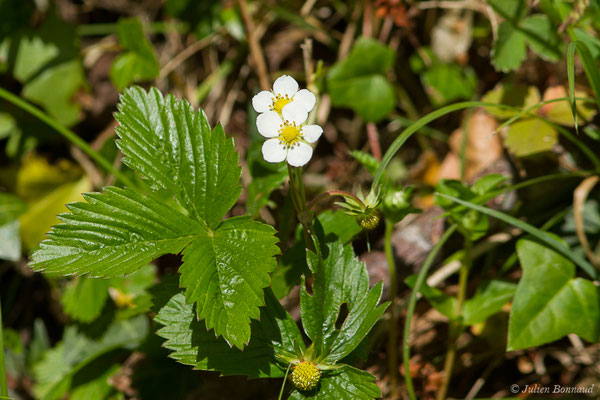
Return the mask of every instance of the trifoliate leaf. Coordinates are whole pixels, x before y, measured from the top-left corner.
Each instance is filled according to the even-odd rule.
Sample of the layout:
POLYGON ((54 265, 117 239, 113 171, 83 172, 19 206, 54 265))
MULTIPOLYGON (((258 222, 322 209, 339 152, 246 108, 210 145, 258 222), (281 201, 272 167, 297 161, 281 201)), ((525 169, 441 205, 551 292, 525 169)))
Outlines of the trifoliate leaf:
POLYGON ((287 362, 278 362, 278 358, 285 360, 295 356, 294 343, 302 344, 302 336, 295 322, 279 303, 270 290, 265 291, 266 305, 260 308, 260 319, 252 323, 252 338, 249 345, 242 351, 230 347, 224 340, 217 338, 212 330, 207 330, 205 323, 197 320, 193 306, 186 303, 184 295, 175 288, 161 288, 165 293, 169 291, 177 293, 161 307, 154 320, 164 326, 157 331, 158 335, 166 339, 164 347, 174 352, 169 356, 182 363, 193 366, 197 369, 214 371, 218 371, 225 375, 246 375, 251 378, 268 377, 283 377, 287 366, 287 362))
POLYGON ((235 217, 226 220, 215 230, 196 240, 183 251, 183 264, 180 269, 181 275, 180 285, 186 289, 186 299, 188 303, 197 302, 197 316, 205 321, 207 328, 214 329, 217 335, 223 335, 229 343, 241 349, 250 337, 250 318, 259 319, 259 306, 264 305, 263 288, 269 286, 271 280, 269 275, 277 266, 274 256, 280 251, 276 244, 275 230, 270 226, 250 219, 250 217, 235 217))
POLYGON ((532 238, 517 241, 517 251, 523 271, 523 275, 518 285, 511 310, 509 321, 508 343, 507 347, 508 351, 516 350, 536 346, 556 340, 570 333, 574 333, 593 343, 600 341, 600 290, 592 281, 575 277, 575 265, 558 253, 532 238))
POLYGON ((121 139, 117 142, 125 155, 125 162, 146 178, 152 188, 173 195, 181 207, 174 207, 156 192, 140 194, 131 189, 106 188, 104 193, 91 193, 84 195, 86 202, 69 204, 70 213, 59 216, 64 223, 54 227, 32 257, 31 268, 57 274, 86 274, 92 276, 111 277, 128 274, 164 254, 181 252, 185 247, 181 285, 187 289, 186 298, 191 302, 198 302, 198 315, 206 320, 206 324, 233 345, 241 347, 250 340, 249 318, 259 318, 258 307, 264 304, 262 290, 270 284, 269 274, 276 266, 273 256, 279 252, 272 227, 243 217, 221 220, 238 199, 241 189, 238 183, 241 172, 232 140, 226 138, 221 125, 211 130, 203 112, 194 110, 188 102, 175 100, 173 96, 164 97, 154 88, 148 93, 134 86, 121 97, 117 119, 121 125, 116 130, 121 139))
POLYGON ((365 264, 357 259, 351 245, 345 245, 339 240, 334 242, 321 244, 321 252, 326 256, 321 260, 313 253, 309 253, 309 267, 313 273, 312 296, 307 290, 306 282, 304 280, 301 291, 301 305, 302 321, 305 332, 314 343, 319 357, 323 357, 327 362, 334 363, 347 355, 360 343, 387 308, 388 303, 377 306, 383 290, 381 281, 369 291, 369 279, 365 264), (344 303, 348 312, 340 326, 339 318, 344 303))
POLYGON ((381 391, 375 383, 375 377, 369 373, 344 364, 339 370, 325 372, 321 378, 316 390, 306 392, 295 390, 289 397, 290 400, 302 400, 306 399, 321 400, 371 400, 381 397, 381 391))
POLYGON ((139 19, 135 18, 129 18, 127 19, 120 19, 117 26, 117 30, 120 43, 126 51, 117 57, 110 69, 110 77, 119 91, 132 83, 150 80, 159 75, 159 66, 151 44, 146 38, 144 34, 143 27, 139 19))
POLYGON ((143 176, 156 189, 162 188, 170 190, 175 194, 178 201, 190 214, 191 218, 204 221, 211 229, 218 225, 227 211, 235 204, 241 192, 241 188, 238 184, 242 169, 238 166, 238 157, 231 139, 227 139, 220 124, 211 131, 205 114, 201 111, 195 111, 187 101, 178 101, 170 94, 165 99, 155 87, 148 92, 136 86, 125 91, 120 100, 119 112, 115 117, 120 126, 115 129, 120 138, 117 143, 124 155, 124 162, 143 176))
POLYGON ((131 189, 121 189, 113 187, 106 187, 104 193, 88 193, 84 195, 86 202, 68 204, 71 213, 60 214, 59 218, 65 223, 55 225, 48 234, 49 239, 42 241, 39 248, 31 257, 30 267, 37 270, 67 275, 72 274, 84 274, 101 277, 121 276, 134 271, 160 256, 169 253, 179 253, 182 249, 199 235, 207 232, 198 222, 177 212, 152 196, 139 194, 131 189))

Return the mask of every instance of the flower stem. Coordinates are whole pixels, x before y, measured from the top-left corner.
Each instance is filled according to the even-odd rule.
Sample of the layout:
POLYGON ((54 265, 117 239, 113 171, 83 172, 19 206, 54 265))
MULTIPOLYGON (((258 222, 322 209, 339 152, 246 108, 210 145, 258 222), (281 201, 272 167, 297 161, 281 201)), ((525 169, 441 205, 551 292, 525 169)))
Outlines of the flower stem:
POLYGON ((411 400, 417 400, 410 372, 410 333, 412 318, 415 310, 417 299, 417 295, 426 278, 428 272, 441 248, 458 227, 454 225, 448 228, 429 254, 423 265, 411 294, 407 311, 404 328, 403 347, 404 376, 408 394, 411 400))
POLYGON ((391 303, 390 310, 390 321, 388 347, 388 354, 390 381, 390 390, 391 398, 395 398, 398 387, 398 362, 397 351, 398 347, 397 338, 397 316, 395 307, 397 296, 397 274, 391 242, 391 235, 393 231, 394 223, 385 218, 385 253, 387 258, 390 282, 390 290, 389 294, 391 303))
POLYGON ((117 169, 101 155, 89 146, 89 144, 79 137, 77 134, 63 126, 58 122, 31 104, 10 92, 0 87, 0 97, 34 116, 51 127, 79 148, 108 172, 112 174, 123 183, 131 187, 136 187, 130 179, 117 169))
POLYGON ((465 234, 465 251, 463 261, 459 273, 459 284, 455 314, 457 320, 451 323, 449 331, 449 340, 448 347, 445 358, 442 386, 437 395, 437 400, 445 400, 450 382, 456 356, 456 342, 461 333, 463 327, 459 317, 462 311, 462 308, 465 301, 469 269, 470 271, 472 240, 465 234))
POLYGON ((8 392, 6 372, 5 368, 4 355, 3 333, 2 322, 2 314, 1 299, 0 301, 0 395, 4 398, 8 398, 8 392))

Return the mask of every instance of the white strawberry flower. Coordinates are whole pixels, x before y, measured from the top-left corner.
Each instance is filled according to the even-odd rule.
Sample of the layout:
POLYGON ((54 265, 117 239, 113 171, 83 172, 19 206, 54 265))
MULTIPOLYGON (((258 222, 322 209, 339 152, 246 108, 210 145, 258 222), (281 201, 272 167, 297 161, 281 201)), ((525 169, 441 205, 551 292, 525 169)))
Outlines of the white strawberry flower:
POLYGON ((276 111, 266 111, 258 116, 256 122, 259 133, 264 137, 268 138, 262 146, 262 153, 264 158, 267 162, 276 163, 286 160, 291 166, 298 167, 305 165, 312 157, 313 150, 310 144, 315 143, 321 135, 323 131, 321 127, 317 125, 301 125, 305 122, 306 118, 292 118, 284 120, 281 117, 276 111))
POLYGON ((262 91, 253 97, 252 102, 254 109, 259 113, 264 113, 269 111, 273 111, 277 113, 285 120, 296 121, 301 120, 303 123, 307 118, 309 113, 313 108, 316 102, 316 96, 307 89, 299 90, 299 86, 295 79, 287 75, 283 75, 276 80, 273 85, 273 91, 262 91))

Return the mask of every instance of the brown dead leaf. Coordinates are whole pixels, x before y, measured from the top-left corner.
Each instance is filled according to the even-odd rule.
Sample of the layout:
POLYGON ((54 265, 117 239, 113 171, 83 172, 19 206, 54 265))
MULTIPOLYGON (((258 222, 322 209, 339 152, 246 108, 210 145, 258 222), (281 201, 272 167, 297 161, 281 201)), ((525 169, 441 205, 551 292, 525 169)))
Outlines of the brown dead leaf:
MULTIPOLYGON (((472 115, 468 121, 467 130, 468 137, 466 147, 466 153, 465 180, 470 181, 481 171, 496 161, 501 158, 503 151, 500 137, 492 134, 497 127, 497 123, 495 119, 487 114, 483 110, 479 110, 472 115)), ((460 175, 460 154, 463 132, 462 127, 453 132, 450 138, 450 151, 440 166, 438 179, 457 179, 460 175)))

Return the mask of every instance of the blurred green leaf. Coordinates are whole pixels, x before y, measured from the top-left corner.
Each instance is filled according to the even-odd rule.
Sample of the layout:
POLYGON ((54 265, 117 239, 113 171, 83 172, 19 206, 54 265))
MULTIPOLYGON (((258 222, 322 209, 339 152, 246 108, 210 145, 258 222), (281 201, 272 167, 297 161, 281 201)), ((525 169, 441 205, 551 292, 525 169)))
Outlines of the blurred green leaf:
POLYGON ((518 285, 510 314, 507 352, 517 350, 552 342, 570 333, 574 333, 593 343, 600 341, 600 289, 588 280, 575 277, 575 266, 569 260, 535 239, 521 239, 517 244, 517 251, 523 271, 523 275, 518 285))
POLYGON ((77 92, 85 83, 85 79, 82 66, 80 60, 72 60, 41 72, 36 78, 28 83, 23 90, 23 96, 28 99, 43 106, 48 112, 52 116, 60 123, 66 126, 70 126, 79 121, 80 117, 81 106, 71 101, 77 92))
POLYGON ((366 121, 378 121, 385 117, 396 105, 394 89, 385 76, 386 71, 394 64, 395 53, 390 49, 376 40, 362 37, 358 39, 348 57, 332 66, 327 75, 327 91, 330 95, 334 106, 348 107, 352 109, 366 121))
MULTIPOLYGON (((487 92, 482 98, 482 102, 496 103, 523 109, 536 105, 541 101, 541 96, 538 89, 534 86, 529 86, 518 84, 504 83, 487 92)), ((498 118, 505 119, 512 117, 518 113, 518 111, 499 107, 492 107, 486 106, 486 111, 498 118)))
POLYGON ((541 57, 546 60, 553 62, 560 60, 563 55, 559 47, 560 41, 555 28, 547 16, 542 14, 534 14, 523 20, 521 26, 524 33, 532 50, 541 57))
POLYGON ((550 125, 542 120, 536 119, 526 119, 515 122, 511 125, 508 130, 507 136, 505 140, 505 144, 511 153, 519 157, 523 157, 545 151, 551 150, 558 140, 558 132, 550 125))
MULTIPOLYGON (((450 320, 456 320, 457 298, 447 295, 439 289, 430 286, 426 283, 423 283, 419 292, 424 296, 435 309, 450 320)), ((406 278, 404 281, 410 288, 414 288, 418 275, 414 274, 406 278)))
POLYGON ((423 73, 422 78, 426 90, 432 102, 436 107, 460 99, 470 99, 474 94, 477 84, 477 78, 472 69, 462 67, 456 64, 436 64, 423 73))
POLYGON ((68 211, 65 204, 77 201, 82 199, 82 193, 89 191, 92 187, 91 183, 87 177, 83 177, 79 181, 62 184, 43 197, 31 203, 27 211, 20 216, 21 230, 21 238, 26 249, 31 250, 37 247, 39 242, 43 240, 50 227, 60 222, 56 216, 62 212, 68 211))
POLYGON ((524 35, 508 22, 504 21, 500 25, 498 29, 498 36, 493 46, 492 55, 492 63, 497 70, 507 72, 517 69, 526 57, 526 40, 524 35))
POLYGON ((101 312, 108 297, 109 280, 97 278, 90 278, 83 276, 74 279, 68 283, 66 289, 61 296, 61 300, 65 313, 74 319, 83 322, 90 322, 96 318, 101 312))
POLYGON ((3 225, 14 220, 26 211, 27 207, 25 203, 16 196, 12 194, 0 192, 0 225, 3 225))
MULTIPOLYGON (((132 319, 114 322, 97 341, 86 336, 74 326, 67 327, 60 343, 45 353, 44 357, 35 365, 33 369, 36 380, 34 391, 37 397, 46 400, 59 399, 77 383, 77 373, 101 357, 113 350, 121 348, 132 350, 138 347, 149 331, 149 326, 147 318, 141 315, 132 319)), ((102 368, 97 368, 96 373, 100 375, 105 372, 102 368)))
POLYGON ((125 52, 118 56, 111 67, 109 76, 119 91, 133 83, 151 80, 159 75, 159 66, 154 51, 150 42, 146 39, 142 24, 139 19, 135 18, 119 19, 117 30, 120 44, 124 48, 125 52))
POLYGON ((483 322, 488 318, 500 311, 505 304, 512 298, 515 292, 517 285, 513 283, 496 280, 491 280, 480 283, 477 288, 476 293, 464 303, 462 311, 463 323, 466 325, 472 325, 483 322))

